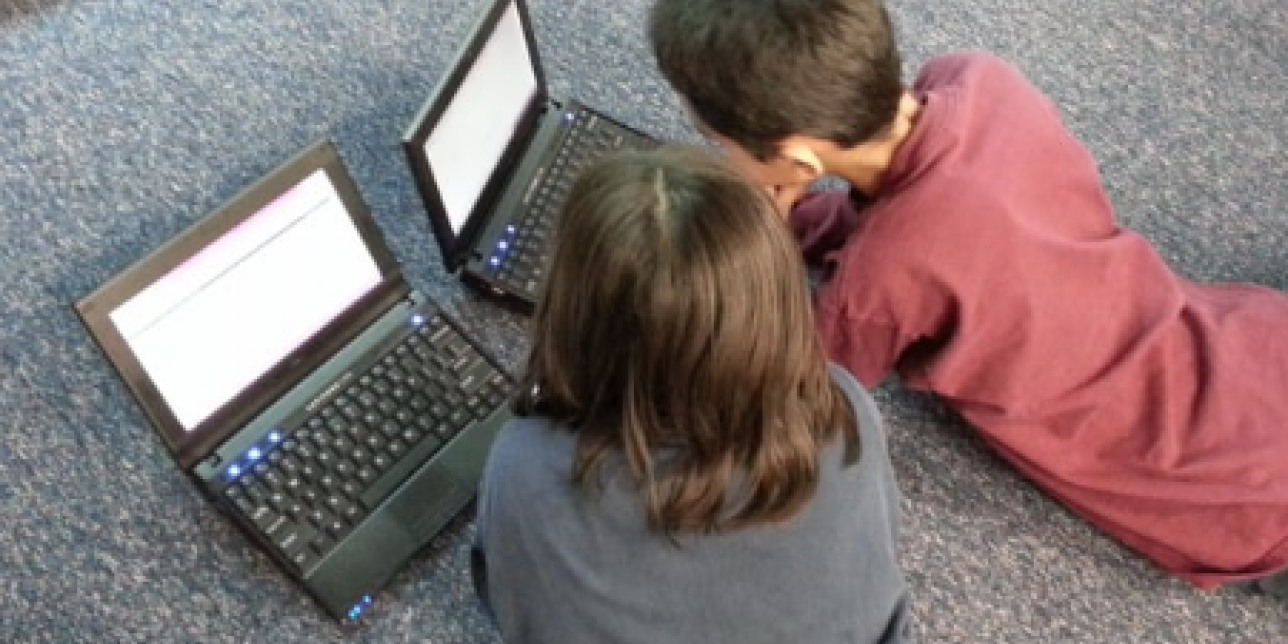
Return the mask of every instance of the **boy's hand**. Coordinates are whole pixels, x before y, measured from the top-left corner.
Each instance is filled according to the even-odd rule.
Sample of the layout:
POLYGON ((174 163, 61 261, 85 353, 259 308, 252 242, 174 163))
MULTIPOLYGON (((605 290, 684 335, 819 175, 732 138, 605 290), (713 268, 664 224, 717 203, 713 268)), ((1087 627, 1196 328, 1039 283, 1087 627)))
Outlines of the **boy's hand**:
POLYGON ((784 221, 789 220, 792 208, 803 197, 809 184, 787 184, 785 185, 768 185, 764 186, 771 199, 775 204, 780 215, 784 221))

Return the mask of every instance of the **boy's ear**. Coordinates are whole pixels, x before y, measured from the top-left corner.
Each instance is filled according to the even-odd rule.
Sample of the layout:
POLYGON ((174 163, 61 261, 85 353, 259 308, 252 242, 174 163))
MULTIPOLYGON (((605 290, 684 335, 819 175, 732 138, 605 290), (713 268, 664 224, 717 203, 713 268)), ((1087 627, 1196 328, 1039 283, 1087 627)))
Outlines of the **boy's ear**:
POLYGON ((782 141, 779 147, 781 156, 789 161, 803 183, 811 182, 821 177, 825 172, 824 166, 811 141, 805 137, 792 136, 782 141))

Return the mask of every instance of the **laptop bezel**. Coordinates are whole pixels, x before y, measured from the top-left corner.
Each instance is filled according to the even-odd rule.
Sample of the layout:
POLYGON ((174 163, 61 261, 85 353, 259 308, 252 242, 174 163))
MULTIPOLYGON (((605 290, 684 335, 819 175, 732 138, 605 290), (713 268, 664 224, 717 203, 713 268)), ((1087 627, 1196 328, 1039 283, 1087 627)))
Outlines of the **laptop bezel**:
POLYGON ((496 203, 508 186, 508 179, 522 159, 541 122, 542 116, 551 100, 526 4, 523 0, 496 0, 470 30, 468 39, 458 51, 444 76, 430 94, 403 134, 402 145, 434 233, 446 270, 453 273, 472 259, 477 236, 486 228, 496 203), (537 88, 512 135, 501 158, 458 234, 454 232, 425 149, 425 145, 475 61, 511 5, 517 9, 537 88))
POLYGON ((331 140, 318 141, 266 174, 170 240, 118 274, 76 304, 75 309, 92 336, 131 391, 150 422, 183 469, 188 470, 326 360, 397 301, 406 297, 412 291, 353 179, 331 140), (186 431, 109 317, 111 312, 319 169, 325 170, 378 267, 382 279, 377 286, 347 308, 343 313, 199 424, 186 431))

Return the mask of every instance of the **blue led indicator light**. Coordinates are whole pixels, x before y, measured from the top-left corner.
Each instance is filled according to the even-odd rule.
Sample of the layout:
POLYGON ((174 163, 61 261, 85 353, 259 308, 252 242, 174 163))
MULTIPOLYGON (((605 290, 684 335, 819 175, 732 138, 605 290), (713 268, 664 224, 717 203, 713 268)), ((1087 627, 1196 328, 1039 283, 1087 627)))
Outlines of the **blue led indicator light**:
POLYGON ((280 442, 283 438, 281 432, 274 430, 269 433, 268 437, 271 442, 276 443, 280 442))
POLYGON ((424 316, 420 314, 414 314, 411 319, 413 325, 420 326, 424 324, 425 320, 424 316))
POLYGON ((507 241, 500 241, 498 244, 498 248, 501 250, 505 250, 508 249, 509 245, 507 241))
POLYGON ((365 595, 362 600, 363 604, 368 605, 368 606, 373 602, 373 598, 369 595, 365 595))
POLYGON ((517 229, 515 225, 507 225, 506 229, 507 233, 514 234, 517 230, 517 229))
POLYGON ((234 479, 240 476, 242 472, 241 467, 235 464, 228 467, 227 474, 229 478, 234 479))
POLYGON ((252 448, 247 454, 247 458, 251 461, 255 461, 259 460, 262 456, 262 451, 258 448, 252 448))
POLYGON ((496 256, 492 256, 494 257, 491 257, 489 262, 491 266, 499 266, 500 262, 500 258, 496 256))
POLYGON ((565 116, 566 120, 571 121, 575 119, 575 113, 571 112, 567 112, 565 116))

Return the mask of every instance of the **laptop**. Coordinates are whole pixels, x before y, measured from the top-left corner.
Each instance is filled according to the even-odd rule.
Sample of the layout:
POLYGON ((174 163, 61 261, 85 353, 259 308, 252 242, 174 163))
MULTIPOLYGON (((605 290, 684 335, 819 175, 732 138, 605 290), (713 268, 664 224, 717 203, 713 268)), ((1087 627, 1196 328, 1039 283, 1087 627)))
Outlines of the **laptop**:
POLYGON ((334 146, 325 140, 308 147, 183 232, 76 303, 76 311, 185 473, 332 616, 347 624, 363 618, 388 580, 461 510, 471 502, 494 434, 508 417, 507 402, 514 385, 497 361, 436 305, 409 286, 334 146))
POLYGON ((494 0, 488 5, 453 64, 404 133, 402 144, 427 212, 447 272, 459 274, 463 281, 527 314, 532 311, 543 286, 553 228, 573 178, 589 162, 612 150, 656 146, 654 139, 573 99, 562 102, 549 96, 524 0, 494 0))

